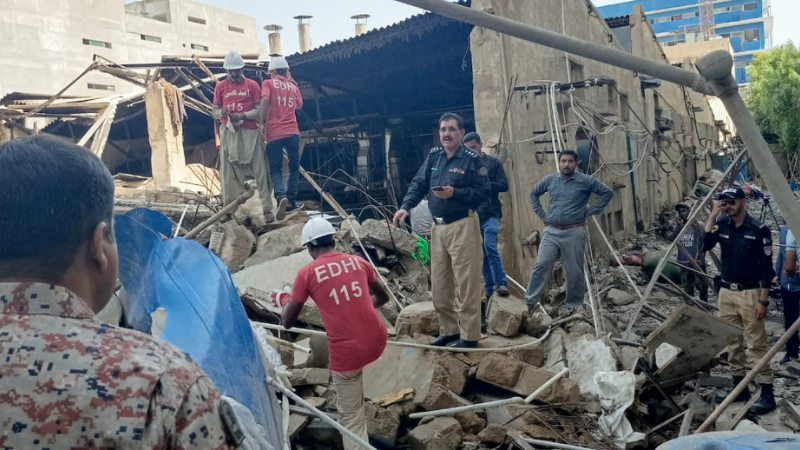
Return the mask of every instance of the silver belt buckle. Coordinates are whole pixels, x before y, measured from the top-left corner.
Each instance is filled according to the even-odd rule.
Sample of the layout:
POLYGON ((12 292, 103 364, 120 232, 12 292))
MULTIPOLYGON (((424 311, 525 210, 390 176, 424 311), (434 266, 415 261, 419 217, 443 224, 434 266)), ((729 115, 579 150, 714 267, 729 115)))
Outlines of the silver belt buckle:
POLYGON ((444 218, 438 217, 434 217, 434 222, 435 220, 436 224, 440 225, 444 224, 444 218))
POLYGON ((733 291, 738 291, 739 289, 739 284, 735 283, 730 283, 730 290, 733 291))

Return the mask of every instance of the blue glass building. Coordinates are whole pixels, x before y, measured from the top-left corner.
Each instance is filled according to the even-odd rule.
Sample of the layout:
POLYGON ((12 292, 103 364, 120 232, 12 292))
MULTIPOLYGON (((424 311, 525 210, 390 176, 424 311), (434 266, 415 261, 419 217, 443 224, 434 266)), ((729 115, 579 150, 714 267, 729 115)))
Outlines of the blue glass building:
MULTIPOLYGON (((716 36, 729 38, 734 51, 736 70, 736 79, 740 84, 747 83, 749 79, 747 68, 756 52, 771 48, 772 22, 770 0, 733 0, 729 1, 713 1, 715 32, 716 36)), ((702 40, 700 33, 699 5, 697 0, 636 0, 604 6, 598 8, 605 18, 631 15, 636 4, 640 4, 652 26, 662 46, 678 45, 682 43, 702 40)))

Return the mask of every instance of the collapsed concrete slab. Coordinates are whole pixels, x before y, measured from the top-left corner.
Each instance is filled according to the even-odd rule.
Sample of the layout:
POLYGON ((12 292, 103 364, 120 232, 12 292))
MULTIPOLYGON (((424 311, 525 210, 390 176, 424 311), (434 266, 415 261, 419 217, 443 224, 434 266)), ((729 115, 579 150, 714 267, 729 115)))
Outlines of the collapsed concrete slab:
POLYGON ((395 250, 403 254, 410 255, 415 251, 418 239, 406 231, 395 227, 386 221, 382 220, 369 219, 361 223, 360 238, 363 240, 380 246, 389 250, 395 250))
POLYGON ((244 267, 249 267, 263 263, 304 250, 301 244, 301 234, 304 224, 296 224, 274 230, 264 234, 258 238, 257 251, 244 262, 244 267))
POLYGON ((434 382, 438 383, 445 387, 449 390, 459 395, 462 394, 467 384, 470 367, 471 366, 452 354, 446 353, 435 358, 436 367, 434 377, 434 382))
POLYGON ((330 372, 328 369, 314 368, 305 368, 301 369, 292 369, 289 376, 289 380, 293 386, 314 385, 325 385, 329 384, 330 376, 330 372))
POLYGON ((305 265, 313 261, 310 255, 306 252, 301 252, 263 263, 248 267, 236 273, 232 276, 235 285, 240 295, 249 287, 253 287, 262 291, 269 292, 275 290, 281 290, 284 286, 288 286, 293 284, 298 271, 305 265))
POLYGON ((612 288, 606 295, 606 301, 612 305, 617 306, 624 306, 633 303, 635 299, 632 295, 624 291, 614 288, 612 288))
POLYGON ((427 334, 425 335, 436 336, 439 334, 439 323, 438 316, 432 302, 422 302, 412 304, 404 308, 398 315, 395 327, 398 336, 412 336, 416 333, 427 334))
POLYGON ((498 424, 490 424, 478 434, 478 438, 483 442, 486 442, 496 444, 501 444, 505 441, 508 431, 508 427, 498 424))
POLYGON ((436 366, 432 359, 426 356, 423 350, 413 348, 396 346, 387 346, 380 358, 364 368, 364 393, 366 398, 373 399, 406 388, 412 388, 415 392, 414 403, 419 404, 427 397, 433 383, 436 366))
POLYGON ((438 417, 438 418, 419 426, 410 431, 408 437, 409 448, 412 450, 456 450, 458 447, 464 434, 459 422, 455 419, 450 417, 438 417))
POLYGON ((491 300, 487 317, 487 322, 490 329, 504 336, 510 337, 519 334, 520 330, 524 329, 527 312, 527 307, 522 299, 514 297, 502 297, 494 295, 491 300))
POLYGON ((667 380, 695 373, 702 369, 707 364, 734 338, 742 333, 742 329, 723 321, 717 317, 688 305, 683 305, 673 312, 662 325, 647 337, 643 343, 647 351, 651 354, 663 343, 668 343, 682 350, 671 361, 658 369, 654 375, 657 380, 667 380))

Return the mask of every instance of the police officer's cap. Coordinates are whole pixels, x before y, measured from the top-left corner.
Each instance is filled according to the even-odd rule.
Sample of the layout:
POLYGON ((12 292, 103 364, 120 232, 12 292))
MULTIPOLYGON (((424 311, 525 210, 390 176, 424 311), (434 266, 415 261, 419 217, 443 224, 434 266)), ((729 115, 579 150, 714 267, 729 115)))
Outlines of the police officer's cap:
POLYGON ((747 197, 743 189, 739 186, 730 186, 725 189, 719 194, 718 194, 716 198, 717 200, 726 199, 743 199, 747 197))

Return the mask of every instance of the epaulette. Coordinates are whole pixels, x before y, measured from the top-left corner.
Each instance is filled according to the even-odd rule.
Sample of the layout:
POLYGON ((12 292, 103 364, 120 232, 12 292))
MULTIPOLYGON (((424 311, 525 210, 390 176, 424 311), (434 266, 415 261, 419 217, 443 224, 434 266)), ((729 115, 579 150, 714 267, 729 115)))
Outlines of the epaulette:
POLYGON ((444 148, 441 146, 435 146, 437 147, 433 147, 430 151, 430 154, 440 153, 444 151, 444 148))
POLYGON ((472 150, 466 147, 465 148, 465 154, 466 154, 474 159, 479 157, 480 155, 472 150))

